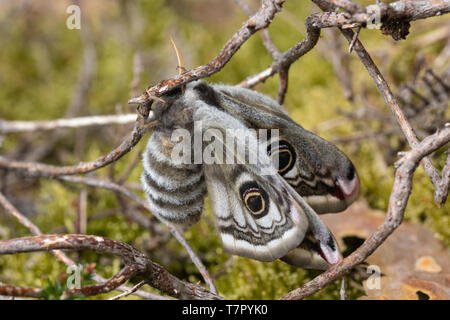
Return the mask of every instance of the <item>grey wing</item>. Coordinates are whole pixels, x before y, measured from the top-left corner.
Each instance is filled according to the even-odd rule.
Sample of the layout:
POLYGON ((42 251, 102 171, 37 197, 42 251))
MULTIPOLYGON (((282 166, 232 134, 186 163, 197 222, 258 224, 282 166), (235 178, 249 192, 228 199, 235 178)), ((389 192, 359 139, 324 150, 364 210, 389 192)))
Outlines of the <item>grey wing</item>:
POLYGON ((247 171, 244 165, 205 165, 205 171, 206 181, 217 229, 220 235, 223 245, 227 252, 238 255, 262 261, 272 261, 284 256, 291 250, 295 248, 302 242, 308 228, 308 221, 301 209, 292 198, 286 189, 279 185, 277 179, 273 177, 267 177, 263 180, 247 171))
POLYGON ((256 150, 250 147, 252 143, 257 144, 256 136, 237 119, 227 113, 205 103, 197 100, 198 107, 194 114, 194 120, 202 122, 203 134, 212 135, 225 154, 231 154, 231 163, 223 163, 226 155, 222 157, 222 150, 215 150, 214 156, 217 161, 213 163, 204 163, 204 172, 209 196, 211 201, 217 228, 222 240, 224 248, 230 253, 263 261, 272 261, 282 257, 301 243, 309 227, 308 220, 302 209, 294 199, 284 184, 283 179, 279 176, 271 165, 270 160, 265 152, 255 158, 255 163, 246 163, 242 157, 249 156, 256 150), (234 148, 230 148, 229 139, 236 141, 236 145, 248 141, 247 148, 241 153, 234 148))
MULTIPOLYGON (((290 251, 282 259, 296 266, 307 268, 325 269, 330 265, 338 263, 341 259, 336 240, 311 207, 322 212, 333 212, 341 210, 350 204, 354 199, 339 199, 335 202, 332 187, 319 189, 313 185, 309 185, 311 190, 302 188, 285 178, 285 173, 296 174, 301 173, 317 184, 318 180, 325 180, 325 183, 330 183, 330 172, 320 173, 319 179, 312 174, 315 167, 326 167, 328 158, 337 155, 337 165, 333 164, 333 169, 340 169, 340 164, 353 166, 347 157, 331 144, 294 123, 276 102, 265 96, 251 90, 227 86, 217 85, 213 87, 219 91, 214 100, 229 115, 233 115, 245 121, 247 126, 252 125, 256 128, 274 128, 281 129, 281 137, 278 142, 279 151, 284 153, 277 164, 278 172, 275 184, 277 190, 283 190, 283 193, 288 195, 288 201, 295 204, 296 210, 306 215, 309 224, 308 235, 298 247, 290 251), (298 140, 294 140, 295 148, 287 141, 286 136, 295 136, 298 140), (287 170, 282 171, 283 161, 288 163, 294 158, 287 170), (322 155, 325 160, 325 164, 319 160, 322 155), (324 144, 318 148, 314 144, 324 144), (301 194, 306 192, 304 200, 301 194), (286 161, 286 153, 289 157, 286 161)), ((222 187, 222 194, 230 192, 222 187)), ((227 181, 224 175, 221 181, 227 181)))

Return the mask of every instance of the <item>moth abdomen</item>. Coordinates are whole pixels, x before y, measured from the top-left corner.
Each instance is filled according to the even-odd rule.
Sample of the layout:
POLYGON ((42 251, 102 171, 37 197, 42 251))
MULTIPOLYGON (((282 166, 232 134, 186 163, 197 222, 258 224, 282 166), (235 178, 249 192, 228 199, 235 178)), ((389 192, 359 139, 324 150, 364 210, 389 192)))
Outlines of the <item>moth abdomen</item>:
POLYGON ((179 164, 172 160, 171 155, 171 147, 173 146, 166 134, 159 132, 155 132, 149 140, 143 158, 144 171, 141 178, 141 181, 147 196, 148 202, 153 212, 168 221, 179 224, 186 225, 190 225, 196 222, 199 218, 203 209, 206 186, 204 179, 203 169, 201 165, 189 164, 179 164))

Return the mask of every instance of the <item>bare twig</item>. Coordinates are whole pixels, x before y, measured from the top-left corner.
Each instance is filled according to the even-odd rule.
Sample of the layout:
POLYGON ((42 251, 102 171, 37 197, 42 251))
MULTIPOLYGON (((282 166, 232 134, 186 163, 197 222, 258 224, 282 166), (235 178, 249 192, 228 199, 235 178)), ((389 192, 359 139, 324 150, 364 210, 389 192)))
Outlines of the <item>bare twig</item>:
POLYGON ((138 121, 135 125, 133 130, 125 139, 121 144, 106 155, 102 156, 95 160, 88 162, 80 162, 79 164, 72 166, 60 166, 48 165, 35 162, 27 162, 11 161, 1 156, 0 157, 0 168, 6 168, 20 171, 25 174, 32 176, 45 176, 52 177, 62 175, 70 175, 90 172, 103 167, 119 159, 133 148, 140 140, 146 131, 151 126, 145 126, 138 121))
POLYGON ((348 50, 350 54, 353 50, 354 45, 359 35, 361 28, 362 27, 358 27, 355 32, 352 40, 349 45, 349 46, 348 50))
MULTIPOLYGON (((132 292, 128 294, 140 297, 149 300, 173 300, 174 298, 168 296, 164 296, 157 294, 141 290, 132 291, 132 290, 133 289, 123 285, 121 286, 120 286, 115 289, 116 291, 127 292, 132 292)), ((98 282, 103 282, 106 280, 105 279, 97 275, 93 275, 93 279, 98 282)))
POLYGON ((76 233, 81 234, 86 234, 87 226, 87 213, 88 199, 87 192, 86 188, 84 188, 80 191, 79 196, 77 210, 77 215, 75 223, 75 229, 76 233))
POLYGON ((347 0, 312 0, 321 7, 332 7, 337 6, 344 9, 347 12, 337 13, 332 10, 326 10, 331 12, 327 15, 321 15, 319 16, 327 19, 318 20, 315 26, 320 28, 333 27, 340 27, 344 29, 356 27, 366 27, 374 24, 376 28, 381 28, 383 34, 391 35, 396 40, 405 39, 409 32, 410 22, 417 20, 445 14, 450 12, 450 3, 447 1, 417 1, 401 0, 387 4, 383 2, 378 2, 364 8, 355 2, 347 0))
POLYGON ((130 124, 136 122, 136 114, 124 114, 122 115, 93 116, 65 119, 61 119, 45 121, 12 121, 0 120, 0 133, 3 134, 15 133, 32 132, 65 128, 77 128, 93 126, 102 126, 114 124, 130 124))
MULTIPOLYGON (((76 183, 81 183, 88 186, 102 188, 116 192, 136 202, 150 212, 151 212, 151 208, 146 201, 124 187, 116 183, 109 181, 89 177, 73 176, 58 176, 57 179, 64 181, 76 183)), ((167 226, 172 234, 183 247, 184 247, 192 261, 202 275, 205 281, 212 292, 217 292, 217 291, 210 275, 198 256, 179 231, 171 224, 157 217, 160 221, 167 226)), ((147 229, 151 227, 151 222, 149 218, 145 216, 136 210, 130 211, 126 210, 124 214, 131 214, 129 217, 138 223, 143 227, 147 229)))
POLYGON ((129 296, 131 294, 135 292, 141 287, 147 283, 144 281, 142 281, 140 282, 131 288, 130 289, 130 290, 123 292, 123 293, 109 299, 107 300, 118 300, 123 297, 129 296))
MULTIPOLYGON (((265 47, 268 52, 272 57, 275 61, 283 59, 282 54, 272 41, 269 33, 267 28, 259 31, 265 47)), ((289 78, 288 72, 289 66, 286 66, 284 69, 279 71, 279 84, 277 101, 281 106, 284 102, 285 96, 287 92, 288 84, 288 76, 289 78)), ((246 15, 251 16, 253 13, 249 6, 242 0, 233 0, 242 10, 246 15)))
MULTIPOLYGON (((379 91, 383 97, 386 103, 393 113, 403 132, 408 142, 412 148, 416 147, 419 143, 417 136, 406 116, 400 107, 388 84, 370 56, 358 38, 354 38, 354 31, 341 29, 341 31, 346 38, 350 43, 354 42, 354 49, 363 64, 374 81, 379 91)), ((441 180, 439 174, 432 164, 430 159, 428 157, 424 157, 421 161, 423 167, 426 172, 437 190, 441 180)), ((323 10, 333 10, 333 7, 325 0, 312 0, 323 10)), ((434 199, 440 204, 437 198, 434 199)))
POLYGON ((364 10, 363 6, 355 2, 348 0, 329 0, 327 1, 338 7, 342 8, 351 13, 363 12, 364 10))
MULTIPOLYGON (((313 0, 316 4, 324 10, 329 12, 316 13, 311 15, 307 18, 305 23, 307 27, 307 38, 303 41, 280 56, 272 65, 272 66, 257 74, 248 78, 238 85, 245 87, 252 87, 286 68, 314 46, 320 34, 320 28, 340 27, 346 29, 356 27, 364 27, 371 21, 375 11, 383 21, 390 20, 401 17, 405 23, 415 20, 425 18, 450 12, 450 5, 444 1, 438 1, 435 3, 427 3, 423 1, 416 1, 412 6, 410 1, 401 0, 388 5, 381 2, 366 8, 367 13, 360 13, 363 11, 361 6, 348 0, 337 0, 333 1, 323 0, 313 0), (337 13, 332 10, 334 7, 331 2, 338 4, 355 14, 344 13, 337 13), (317 36, 315 42, 307 41, 310 31, 314 31, 317 36), (305 52, 298 52, 300 46, 308 48, 308 43, 313 45, 305 52)), ((385 30, 386 33, 392 34, 399 30, 385 30)), ((353 40, 353 32, 348 31, 352 33, 352 40, 351 44, 356 42, 357 37, 353 40)), ((389 26, 384 29, 393 28, 395 26, 389 26)), ((313 36, 310 40, 316 38, 313 36)), ((353 48, 352 44, 349 48, 353 48)))
POLYGON ((137 275, 139 271, 139 267, 135 265, 127 265, 111 278, 104 282, 99 283, 92 285, 84 286, 80 288, 76 288, 67 290, 61 295, 61 299, 66 299, 73 296, 77 296, 81 295, 84 297, 96 295, 106 293, 114 290, 125 283, 127 281, 137 275))
POLYGON ((170 79, 165 80, 154 86, 149 86, 142 95, 136 98, 129 100, 129 103, 136 104, 146 103, 154 96, 158 97, 175 88, 192 81, 209 76, 219 71, 226 64, 242 45, 246 41, 256 32, 267 27, 271 22, 276 13, 280 11, 281 7, 285 0, 262 0, 261 6, 257 13, 248 19, 243 25, 231 38, 216 57, 212 61, 207 64, 187 71, 170 79))
POLYGON ((140 83, 141 79, 141 74, 143 73, 144 69, 143 65, 142 56, 140 52, 136 52, 133 57, 133 78, 130 84, 131 94, 131 96, 134 96, 138 94, 138 87, 140 83))
MULTIPOLYGON (((145 92, 139 97, 130 100, 129 103, 136 103, 141 104, 148 114, 148 102, 175 88, 187 83, 210 75, 219 71, 231 58, 245 41, 249 39, 255 32, 268 26, 276 13, 280 11, 284 0, 263 0, 260 8, 257 13, 244 23, 243 27, 240 28, 226 44, 217 57, 207 64, 185 72, 170 79, 162 81, 158 84, 152 87, 147 88, 145 92)), ((144 127, 141 120, 136 123, 132 133, 115 149, 107 155, 90 162, 83 162, 74 166, 54 166, 35 163, 31 162, 27 163, 12 163, 6 159, 0 156, 0 167, 6 167, 8 162, 10 164, 9 168, 26 171, 30 175, 37 175, 44 173, 48 176, 69 175, 89 172, 105 166, 115 161, 131 150, 139 141, 144 133, 149 127, 148 125, 144 127)), ((143 119, 148 118, 144 115, 143 119)))
POLYGON ((342 277, 341 281, 340 294, 340 299, 343 300, 347 300, 348 298, 348 296, 346 290, 345 281, 345 277, 342 277))
MULTIPOLYGON (((64 118, 70 118, 87 112, 86 104, 89 91, 91 87, 92 81, 96 71, 97 59, 96 50, 89 23, 83 14, 81 16, 83 27, 80 31, 82 50, 82 60, 77 79, 72 96, 65 111, 64 118)), ((27 160, 32 161, 37 161, 49 153, 53 148, 53 146, 63 139, 65 135, 55 131, 45 142, 40 145, 27 155, 27 160)), ((76 134, 76 149, 79 149, 85 139, 85 133, 79 130, 76 134)), ((83 8, 84 4, 78 1, 77 5, 83 8)))
POLYGON ((446 202, 449 191, 450 185, 450 152, 447 157, 446 163, 443 168, 442 173, 442 177, 440 183, 435 192, 435 198, 438 204, 442 205, 446 202))
POLYGON ((412 178, 416 168, 422 158, 430 154, 450 141, 450 127, 447 127, 424 139, 419 145, 408 152, 399 161, 390 198, 386 217, 382 225, 378 227, 376 232, 371 235, 360 247, 347 257, 340 263, 332 267, 303 286, 288 293, 281 299, 302 299, 316 292, 350 271, 353 267, 362 262, 376 250, 400 224, 403 218, 404 213, 412 188, 412 178))
MULTIPOLYGON (((8 213, 18 220, 17 221, 23 225, 35 235, 42 235, 42 234, 38 227, 35 225, 27 218, 16 209, 11 202, 9 202, 7 198, 0 191, 0 204, 5 210, 8 213)), ((71 265, 75 263, 70 259, 62 252, 60 250, 56 250, 52 252, 59 260, 67 265, 71 265)))
POLYGON ((67 296, 73 295, 79 293, 85 295, 96 294, 110 291, 134 276, 139 274, 152 286, 173 297, 184 299, 222 299, 221 297, 210 292, 200 286, 182 281, 171 274, 161 266, 149 259, 130 245, 99 236, 68 234, 66 235, 45 235, 12 239, 0 241, 0 255, 9 254, 54 250, 91 250, 98 253, 111 254, 120 257, 123 262, 126 266, 115 276, 104 284, 95 285, 73 290, 68 292, 67 296))
MULTIPOLYGON (((138 203, 150 212, 153 212, 147 202, 124 187, 112 182, 108 181, 85 177, 75 176, 59 176, 58 179, 71 182, 80 183, 90 186, 104 188, 121 194, 138 203)), ((166 225, 172 234, 176 239, 185 249, 192 261, 199 271, 210 289, 212 293, 217 293, 214 283, 206 268, 201 261, 201 260, 180 232, 170 223, 159 218, 159 216, 156 216, 162 223, 166 225)), ((137 211, 133 211, 132 219, 140 223, 143 227, 148 228, 150 227, 150 220, 137 211)))
MULTIPOLYGON (((20 223, 30 230, 33 234, 38 235, 42 235, 42 233, 38 227, 36 226, 28 219, 15 208, 5 197, 1 192, 0 195, 0 205, 9 213, 17 219, 19 223, 20 223)), ((34 294, 36 295, 40 293, 39 289, 34 290, 33 288, 23 288, 19 287, 7 286, 3 289, 0 288, 0 295, 10 295, 4 293, 7 292, 2 290, 11 290, 15 288, 19 288, 15 291, 15 294, 11 294, 11 296, 30 296, 34 294)), ((60 250, 52 250, 51 252, 62 262, 68 266, 76 264, 75 262, 69 258, 68 258, 66 254, 60 250)), ((103 278, 97 275, 96 280, 99 282, 105 282, 107 281, 103 278)), ((143 297, 148 298, 145 292, 138 292, 137 294, 143 297)), ((130 289, 123 286, 122 290, 127 291, 130 289)), ((151 295, 150 298, 154 299, 158 295, 151 295)), ((116 288, 119 290, 122 288, 116 288)))
POLYGON ((322 44, 325 44, 325 48, 319 47, 320 52, 331 61, 335 73, 339 81, 342 86, 344 91, 344 95, 348 100, 352 101, 354 97, 353 86, 352 78, 353 79, 350 63, 351 56, 343 49, 343 40, 340 36, 338 30, 334 29, 329 29, 325 31, 328 36, 326 42, 322 42, 322 44))
POLYGON ((21 297, 39 298, 41 297, 42 289, 40 288, 24 287, 1 284, 0 285, 0 296, 21 297))
POLYGON ((120 185, 124 183, 133 171, 140 163, 142 156, 142 151, 138 151, 134 159, 131 161, 129 165, 123 172, 117 180, 117 183, 120 185))
POLYGON ((298 43, 293 47, 281 54, 277 60, 268 68, 261 72, 248 78, 240 83, 239 86, 246 87, 252 87, 259 83, 264 81, 275 74, 282 71, 287 73, 290 65, 312 49, 316 44, 319 38, 320 34, 320 29, 312 25, 311 16, 309 16, 306 20, 305 24, 307 28, 306 38, 302 41, 298 43))
MULTIPOLYGON (((279 50, 272 41, 269 33, 267 28, 259 30, 259 32, 261 37, 264 45, 269 54, 273 57, 271 58, 277 59, 278 57, 281 53, 279 50)), ((251 17, 254 13, 252 10, 244 0, 234 0, 234 1, 247 16, 251 17)))

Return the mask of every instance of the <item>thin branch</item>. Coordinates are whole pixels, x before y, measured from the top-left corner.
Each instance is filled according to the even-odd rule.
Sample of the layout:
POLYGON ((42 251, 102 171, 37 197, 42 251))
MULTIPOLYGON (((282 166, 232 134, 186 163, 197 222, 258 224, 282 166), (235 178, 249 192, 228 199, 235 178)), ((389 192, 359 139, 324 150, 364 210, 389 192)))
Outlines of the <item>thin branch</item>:
POLYGON ((140 83, 141 79, 141 75, 144 71, 143 60, 142 55, 140 52, 136 52, 133 57, 133 78, 130 84, 131 94, 131 96, 134 96, 138 94, 138 87, 140 83))
POLYGON ((343 88, 345 98, 352 101, 354 97, 353 86, 353 78, 351 69, 350 64, 350 60, 351 56, 343 50, 343 40, 340 36, 338 30, 334 29, 330 29, 325 31, 328 36, 326 42, 321 43, 326 45, 323 47, 319 47, 320 53, 322 54, 330 60, 333 66, 333 68, 338 79, 343 88))
POLYGON ((364 7, 357 3, 350 0, 326 0, 329 2, 333 4, 338 7, 342 8, 351 13, 363 12, 364 11, 364 7))
POLYGON ((136 167, 141 163, 142 155, 142 151, 138 151, 134 159, 131 161, 129 165, 122 173, 117 179, 117 183, 120 185, 124 184, 125 182, 136 167))
POLYGON ((122 269, 110 279, 104 282, 78 288, 71 289, 67 290, 61 295, 61 299, 66 299, 73 296, 77 295, 81 295, 84 297, 96 295, 106 293, 114 290, 124 284, 124 283, 138 274, 140 270, 139 266, 133 265, 128 265, 122 269))
MULTIPOLYGON (((18 222, 24 226, 34 234, 37 235, 42 235, 42 233, 37 226, 32 223, 32 222, 16 209, 12 203, 0 192, 0 205, 4 208, 6 212, 13 216, 18 222)), ((71 259, 67 257, 64 253, 59 250, 51 251, 57 258, 59 260, 68 266, 75 264, 71 259)))
MULTIPOLYGON (((171 299, 159 295, 143 291, 137 290, 136 286, 132 288, 123 287, 118 287, 116 283, 117 281, 121 281, 119 277, 115 277, 117 278, 106 281, 102 278, 100 278, 102 283, 94 286, 86 286, 79 289, 71 290, 66 290, 61 297, 61 299, 65 299, 75 295, 92 296, 104 292, 108 292, 114 290, 111 288, 115 287, 115 290, 122 290, 128 295, 133 294, 151 300, 171 299)), ((26 287, 7 285, 0 283, 0 295, 14 297, 25 297, 41 299, 44 290, 41 288, 26 287)), ((125 271, 121 273, 124 275, 125 271)))
POLYGON ((43 290, 41 288, 25 287, 8 285, 2 284, 0 282, 0 296, 21 297, 37 298, 37 299, 41 298, 41 294, 43 290))
MULTIPOLYGON (((97 64, 97 57, 96 50, 90 27, 89 21, 83 14, 81 17, 83 27, 80 31, 82 54, 82 59, 73 93, 66 109, 64 116, 64 118, 70 118, 87 112, 88 95, 95 75, 97 64)), ((67 137, 66 133, 55 132, 26 156, 28 161, 36 161, 44 157, 53 150, 54 146, 60 141, 67 137)), ((76 149, 84 142, 85 132, 76 132, 76 149)), ((79 1, 78 0, 77 5, 84 9, 84 3, 79 1)))
MULTIPOLYGON (((35 225, 15 208, 6 198, 0 191, 0 204, 6 211, 17 219, 17 221, 23 225, 30 230, 33 234, 38 235, 43 235, 39 228, 35 225)), ((74 265, 76 263, 68 257, 65 253, 59 250, 52 250, 51 253, 55 255, 61 262, 68 266, 74 265)), ((22 292, 33 294, 37 294, 36 290, 23 290, 17 287, 19 291, 16 291, 17 296, 28 296, 19 293, 22 292)), ((108 282, 103 277, 97 276, 96 279, 99 282, 108 282)), ((147 298, 145 291, 141 291, 136 294, 147 298)), ((126 287, 116 289, 127 291, 130 289, 126 287)), ((9 290, 10 286, 6 286, 7 288, 3 290, 9 290)), ((154 299, 155 294, 150 297, 154 299)))
POLYGON ((353 50, 354 45, 358 37, 361 30, 361 27, 357 27, 352 40, 349 45, 348 51, 350 54, 353 50))
MULTIPOLYGON (((264 45, 269 54, 270 54, 275 61, 281 59, 282 54, 276 46, 271 39, 270 35, 267 28, 266 28, 259 31, 261 37, 264 45)), ((289 66, 283 70, 279 72, 279 81, 278 96, 277 101, 281 106, 284 102, 285 96, 287 91, 288 83, 288 72, 289 66)), ((234 1, 248 17, 254 15, 251 9, 244 0, 234 0, 234 1)))
POLYGON ((240 83, 239 82, 239 86, 244 87, 250 88, 261 82, 263 82, 268 78, 281 71, 285 72, 289 69, 290 65, 312 49, 317 43, 320 35, 320 29, 312 26, 311 19, 310 15, 306 20, 305 24, 307 28, 306 33, 306 38, 302 41, 298 43, 293 47, 286 51, 280 56, 278 60, 274 61, 272 65, 268 68, 261 72, 248 78, 240 83))
POLYGON ((103 284, 85 287, 77 290, 83 294, 106 292, 107 289, 111 289, 136 275, 140 275, 152 286, 171 296, 182 299, 224 299, 219 296, 212 293, 200 286, 182 281, 171 274, 161 266, 147 258, 145 255, 129 245, 121 242, 98 236, 68 234, 66 235, 45 235, 12 239, 0 241, 0 255, 53 250, 90 250, 104 254, 111 254, 119 257, 126 266, 125 268, 110 280, 103 284))
POLYGON ((285 68, 279 72, 279 84, 277 96, 277 102, 281 105, 283 105, 287 92, 289 79, 289 67, 285 68))
POLYGON ((348 300, 348 296, 346 290, 345 281, 345 277, 342 277, 341 281, 340 294, 340 299, 343 300, 348 300))
MULTIPOLYGON (((272 41, 269 33, 267 28, 266 28, 259 30, 260 35, 263 41, 263 44, 268 52, 274 59, 278 58, 278 57, 281 53, 279 50, 272 41)), ((244 0, 234 0, 234 1, 238 7, 239 6, 242 11, 249 17, 251 17, 254 13, 252 10, 244 0)))
POLYGON ((225 45, 218 55, 209 63, 187 71, 170 79, 163 81, 156 85, 148 87, 142 95, 136 98, 128 100, 130 104, 135 104, 145 103, 151 100, 152 96, 158 97, 173 89, 189 82, 209 76, 221 70, 242 45, 245 42, 256 32, 267 27, 271 22, 276 13, 280 11, 281 7, 285 0, 262 0, 261 6, 257 13, 248 19, 243 25, 231 38, 225 45))
POLYGON ((421 159, 440 148, 450 141, 450 127, 447 127, 424 139, 419 145, 408 152, 398 161, 395 178, 390 197, 386 217, 383 223, 360 247, 347 257, 340 263, 332 267, 303 286, 288 293, 282 299, 302 299, 320 290, 332 282, 346 274, 355 266, 362 262, 376 250, 399 225, 402 221, 404 213, 412 188, 412 178, 417 167, 421 159))
MULTIPOLYGON (((141 290, 135 290, 137 291, 133 291, 128 295, 132 295, 140 297, 149 300, 174 300, 174 298, 168 296, 164 296, 157 294, 141 290)), ((123 285, 115 289, 116 291, 125 292, 129 292, 133 289, 131 288, 123 285)), ((101 277, 94 274, 93 279, 98 282, 105 282, 104 278, 101 277)))
POLYGON ((0 168, 8 166, 11 169, 24 171, 31 176, 44 174, 47 176, 70 175, 90 172, 105 166, 117 160, 132 149, 141 139, 145 131, 149 126, 144 126, 142 122, 148 115, 148 103, 153 99, 171 90, 184 84, 213 74, 219 71, 231 58, 245 41, 249 39, 255 32, 268 26, 271 22, 275 14, 280 11, 284 0, 263 0, 260 8, 257 13, 247 20, 244 24, 233 36, 226 44, 217 57, 207 64, 188 71, 172 78, 161 82, 155 86, 147 88, 145 92, 139 97, 130 100, 129 103, 141 103, 144 109, 143 113, 147 112, 147 116, 142 116, 136 123, 132 133, 116 148, 108 154, 90 162, 82 162, 74 166, 58 166, 46 165, 32 162, 24 163, 10 161, 5 158, 0 156, 0 168))
POLYGON ((130 289, 130 290, 124 292, 116 296, 109 299, 107 300, 118 300, 123 297, 129 296, 131 294, 135 292, 141 287, 147 283, 144 281, 142 281, 140 282, 131 288, 130 289))
MULTIPOLYGON (((356 27, 366 27, 367 23, 371 23, 374 14, 377 14, 381 21, 396 19, 400 17, 404 23, 408 23, 413 20, 421 19, 450 12, 450 5, 444 1, 437 1, 434 3, 428 3, 425 1, 398 1, 388 5, 382 2, 367 7, 365 12, 361 13, 361 7, 357 4, 347 0, 337 0, 333 1, 323 0, 312 0, 326 12, 316 13, 309 15, 305 22, 307 29, 307 38, 297 45, 281 55, 270 67, 259 73, 248 78, 238 85, 245 87, 252 87, 284 69, 284 70, 305 53, 312 49, 317 41, 320 34, 320 29, 326 28, 337 27, 344 29, 356 27), (338 4, 346 8, 355 14, 349 14, 348 12, 338 13, 334 12, 334 7, 331 2, 338 4), (409 4, 414 2, 414 6, 409 4), (307 50, 303 52, 302 48, 307 50)), ((384 26, 384 32, 394 35, 399 29, 398 25, 390 26, 384 26)), ((355 43, 357 38, 353 39, 353 32, 349 30, 347 32, 352 34, 352 40, 351 44, 355 43)))
POLYGON ((130 151, 138 143, 152 123, 148 125, 141 124, 141 121, 137 121, 132 131, 119 146, 106 155, 89 162, 80 162, 79 164, 71 166, 60 166, 50 165, 34 162, 28 162, 12 161, 0 156, 0 168, 21 171, 21 172, 30 176, 42 176, 53 177, 61 175, 70 175, 90 172, 108 165, 117 160, 130 151))
POLYGON ((8 121, 0 119, 0 134, 31 132, 44 131, 65 128, 77 128, 95 126, 102 126, 114 124, 128 124, 136 122, 136 113, 132 114, 115 115, 99 116, 93 116, 64 119, 66 118, 46 121, 8 121))
POLYGON ((398 27, 400 23, 408 23, 412 21, 443 15, 450 12, 450 3, 444 0, 432 1, 421 1, 401 0, 387 4, 381 1, 363 8, 362 6, 352 1, 346 0, 313 0, 319 7, 323 6, 330 7, 335 5, 347 11, 343 13, 330 12, 329 20, 323 24, 320 23, 316 26, 321 28, 328 27, 344 27, 353 25, 353 27, 365 27, 371 24, 377 20, 387 26, 396 19, 398 27))
MULTIPOLYGON (((118 193, 138 203, 148 211, 151 213, 152 211, 150 207, 146 201, 124 187, 110 181, 96 179, 88 177, 72 176, 60 176, 56 178, 65 181, 84 184, 93 187, 98 187, 110 190, 118 193)), ((156 215, 156 216, 169 230, 176 239, 184 248, 188 254, 191 260, 197 268, 208 286, 213 293, 217 293, 217 290, 209 273, 201 260, 180 232, 170 223, 162 219, 156 215)), ((151 223, 149 219, 136 210, 133 213, 132 219, 138 222, 145 228, 149 229, 151 223)))
MULTIPOLYGON (((341 29, 341 31, 346 38, 350 43, 354 43, 353 47, 358 56, 372 78, 386 103, 393 113, 405 136, 409 144, 412 148, 416 147, 419 143, 417 136, 406 116, 400 107, 388 84, 370 56, 358 38, 354 39, 354 31, 341 29)), ((424 157, 420 162, 437 190, 441 180, 439 174, 432 164, 430 159, 428 157, 424 157)), ((334 8, 325 0, 311 0, 315 3, 323 10, 331 11, 334 8)), ((440 204, 439 199, 435 198, 436 202, 440 204)))
POLYGON ((450 185, 450 151, 446 151, 448 152, 446 163, 443 168, 442 171, 442 176, 441 181, 435 192, 434 198, 440 206, 446 202, 449 191, 450 185))

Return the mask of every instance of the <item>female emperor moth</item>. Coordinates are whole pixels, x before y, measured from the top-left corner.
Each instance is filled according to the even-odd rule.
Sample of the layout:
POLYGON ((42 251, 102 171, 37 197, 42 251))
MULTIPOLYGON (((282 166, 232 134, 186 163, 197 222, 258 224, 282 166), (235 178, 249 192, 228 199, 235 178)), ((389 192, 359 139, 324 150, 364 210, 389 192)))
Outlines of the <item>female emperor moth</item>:
POLYGON ((153 212, 170 223, 188 226, 198 221, 203 209, 205 195, 209 195, 217 231, 220 236, 225 250, 229 253, 262 261, 271 261, 278 259, 302 268, 326 269, 342 260, 335 238, 316 214, 342 211, 356 199, 359 189, 359 178, 353 165, 346 155, 331 143, 306 130, 292 120, 279 104, 267 96, 245 88, 195 81, 167 93, 153 104, 151 116, 158 121, 149 140, 143 156, 144 170, 141 181, 153 212))

